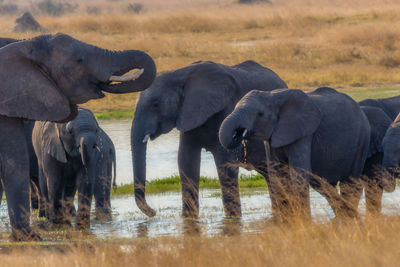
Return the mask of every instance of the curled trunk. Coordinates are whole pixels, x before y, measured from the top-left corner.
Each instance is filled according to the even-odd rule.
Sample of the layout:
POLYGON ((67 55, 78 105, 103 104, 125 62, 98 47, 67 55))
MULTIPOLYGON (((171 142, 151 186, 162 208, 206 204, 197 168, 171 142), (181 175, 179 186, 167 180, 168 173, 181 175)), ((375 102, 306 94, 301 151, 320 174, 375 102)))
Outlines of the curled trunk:
POLYGON ((119 83, 111 83, 103 84, 100 88, 104 91, 115 94, 119 94, 126 93, 142 91, 150 86, 155 78, 156 74, 156 66, 152 58, 147 54, 141 51, 137 50, 127 50, 129 51, 115 52, 109 54, 113 66, 113 70, 107 78, 108 82, 115 81, 115 77, 120 76, 134 69, 143 69, 143 73, 140 74, 137 78, 132 80, 128 79, 129 75, 120 77, 119 83))
POLYGON ((232 149, 240 145, 242 141, 249 131, 249 127, 244 119, 240 114, 235 112, 228 116, 223 122, 220 128, 219 134, 219 138, 221 143, 224 147, 228 149, 232 149))

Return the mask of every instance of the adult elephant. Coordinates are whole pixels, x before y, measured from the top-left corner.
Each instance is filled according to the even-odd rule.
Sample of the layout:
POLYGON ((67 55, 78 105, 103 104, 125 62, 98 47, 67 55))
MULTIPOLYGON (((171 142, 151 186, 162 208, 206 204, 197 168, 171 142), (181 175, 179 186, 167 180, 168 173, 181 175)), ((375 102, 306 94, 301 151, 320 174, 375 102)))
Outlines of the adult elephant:
POLYGON ((0 49, 0 102, 0 153, 1 177, 5 190, 12 232, 11 240, 39 239, 38 235, 31 230, 29 211, 29 162, 23 120, 69 121, 77 115, 77 104, 104 97, 103 91, 113 93, 126 93, 144 90, 153 82, 156 72, 155 64, 147 54, 141 51, 133 50, 114 52, 102 49, 85 43, 63 34, 39 36, 35 38, 9 44, 0 49), (142 69, 137 74, 120 76, 135 68, 142 69))
POLYGON ((218 132, 221 122, 233 109, 237 101, 250 90, 257 88, 268 90, 287 87, 285 83, 272 71, 253 61, 246 61, 238 65, 228 66, 208 61, 206 62, 197 62, 182 68, 160 74, 149 88, 141 94, 136 107, 131 134, 131 140, 134 176, 135 199, 138 206, 147 216, 154 216, 156 212, 148 205, 145 198, 146 164, 146 150, 148 138, 152 140, 176 127, 180 132, 178 159, 179 172, 182 186, 183 210, 181 214, 185 217, 198 217, 199 202, 198 198, 199 192, 200 161, 201 149, 204 148, 212 153, 215 161, 221 186, 226 217, 241 217, 241 210, 237 178, 238 174, 238 167, 231 164, 237 162, 235 153, 225 150, 218 141, 218 132))
POLYGON ((240 145, 243 139, 263 140, 266 146, 268 167, 270 194, 274 215, 290 217, 296 213, 310 219, 309 184, 317 191, 326 197, 337 216, 356 216, 359 197, 363 191, 357 180, 361 175, 368 152, 370 137, 370 127, 367 119, 357 103, 345 94, 340 93, 333 89, 324 87, 311 92, 305 93, 300 90, 277 90, 270 92, 252 91, 240 100, 235 109, 223 122, 219 134, 220 141, 225 148, 231 149, 240 145), (289 166, 289 170, 282 173, 281 165, 289 166), (340 194, 336 191, 338 182, 340 182, 340 194))
POLYGON ((116 187, 116 154, 115 147, 110 137, 99 126, 98 133, 98 138, 99 156, 96 165, 96 175, 94 188, 94 192, 96 212, 98 218, 109 218, 111 215, 111 203, 110 199, 111 191, 111 186, 116 187))
POLYGON ((371 142, 370 149, 363 173, 366 177, 364 185, 367 212, 373 215, 381 212, 381 202, 383 191, 392 192, 395 187, 395 173, 392 168, 398 166, 391 160, 397 158, 392 151, 384 153, 384 148, 382 142, 386 134, 387 130, 392 129, 390 134, 388 134, 387 143, 393 143, 393 148, 395 148, 396 139, 394 134, 396 127, 389 126, 396 118, 400 112, 400 96, 394 96, 394 97, 375 99, 366 99, 359 102, 359 104, 368 117, 371 127, 371 142), (386 154, 386 159, 384 159, 384 154, 386 154))
POLYGON ((393 151, 389 151, 386 144, 386 154, 384 151, 383 140, 386 139, 386 143, 391 143, 393 148, 397 147, 400 142, 392 130, 387 130, 394 127, 391 125, 392 121, 386 113, 380 108, 369 106, 361 106, 362 110, 367 117, 371 128, 371 134, 368 155, 363 171, 364 179, 364 184, 366 204, 366 209, 368 214, 373 215, 380 213, 381 209, 381 202, 383 191, 393 192, 395 185, 395 179, 384 174, 383 172, 382 165, 384 165, 384 169, 397 166, 397 164, 391 165, 392 159, 396 159, 397 157, 393 151))

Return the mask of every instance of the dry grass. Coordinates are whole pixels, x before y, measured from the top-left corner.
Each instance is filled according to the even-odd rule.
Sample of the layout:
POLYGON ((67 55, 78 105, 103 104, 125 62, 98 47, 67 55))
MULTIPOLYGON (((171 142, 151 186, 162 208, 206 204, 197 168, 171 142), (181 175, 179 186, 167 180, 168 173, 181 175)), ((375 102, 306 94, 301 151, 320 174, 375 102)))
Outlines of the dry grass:
MULTIPOLYGON (((64 32, 84 41, 111 49, 124 49, 133 48, 145 50, 155 59, 159 70, 174 69, 199 60, 211 60, 227 64, 235 64, 248 59, 253 59, 274 70, 293 88, 313 88, 318 86, 347 87, 388 86, 398 84, 400 80, 400 2, 392 0, 381 1, 365 0, 350 1, 300 0, 273 1, 273 5, 239 5, 230 0, 165 1, 151 0, 144 2, 145 12, 140 14, 127 14, 125 6, 131 2, 126 0, 112 1, 97 0, 80 3, 80 8, 74 13, 66 16, 56 17, 38 15, 37 20, 53 32, 64 32), (84 5, 94 5, 105 10, 101 15, 86 14, 84 5)), ((89 103, 88 106, 98 111, 133 108, 136 95, 128 96, 112 96, 105 100, 89 103)), ((11 16, 1 16, 0 21, 0 31, 3 36, 25 38, 33 35, 18 35, 8 32, 15 18, 11 16)), ((24 0, 18 2, 23 6, 24 0)))
POLYGON ((177 238, 137 239, 133 240, 109 240, 105 242, 100 242, 96 240, 63 244, 28 245, 24 244, 12 244, 2 247, 1 266, 88 266, 201 266, 350 266, 354 267, 383 266, 398 266, 400 259, 399 247, 400 231, 400 221, 398 217, 384 217, 362 222, 352 221, 344 223, 329 222, 306 225, 299 223, 290 226, 286 225, 278 225, 268 222, 261 226, 258 233, 243 235, 238 234, 209 237, 189 236, 177 238))

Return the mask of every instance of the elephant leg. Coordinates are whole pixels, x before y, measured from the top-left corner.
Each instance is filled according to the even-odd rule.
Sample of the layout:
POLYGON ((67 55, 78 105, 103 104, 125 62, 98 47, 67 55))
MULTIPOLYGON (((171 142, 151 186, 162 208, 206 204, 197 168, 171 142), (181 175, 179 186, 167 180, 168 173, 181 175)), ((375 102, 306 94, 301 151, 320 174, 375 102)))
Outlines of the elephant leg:
POLYGON ((233 165, 235 161, 235 155, 233 155, 221 147, 216 151, 212 151, 217 169, 218 174, 220 182, 223 201, 224 208, 226 217, 231 217, 236 218, 241 217, 241 206, 239 190, 238 179, 238 167, 233 165))
POLYGON ((95 180, 94 193, 95 200, 96 216, 101 219, 105 218, 111 215, 110 202, 111 176, 108 176, 108 173, 101 172, 100 175, 97 176, 95 180))
POLYGON ((11 239, 19 241, 33 239, 37 240, 41 238, 31 230, 30 225, 29 185, 29 164, 28 151, 22 121, 17 119, 6 118, 2 117, 0 121, 1 136, 7 136, 7 139, 0 139, 0 164, 2 172, 1 177, 6 195, 8 210, 12 232, 11 239))
POLYGON ((1 179, 0 180, 0 206, 2 201, 3 195, 3 187, 1 179))
POLYGON ((76 217, 77 223, 77 228, 80 229, 89 229, 90 223, 90 215, 91 205, 93 193, 92 189, 92 185, 85 176, 86 176, 85 171, 81 170, 77 175, 78 189, 78 206, 77 219, 76 217))
POLYGON ((38 177, 34 176, 31 176, 30 183, 31 192, 30 190, 31 202, 31 206, 32 210, 34 209, 38 209, 39 205, 39 197, 40 199, 39 192, 39 181, 38 177))
POLYGON ((319 177, 313 177, 310 182, 313 189, 315 190, 323 196, 324 196, 328 203, 331 207, 336 217, 340 217, 341 216, 341 212, 343 205, 343 201, 337 189, 337 188, 336 184, 333 185, 328 183, 327 181, 319 177))
POLYGON ((48 220, 49 218, 49 210, 48 203, 49 205, 48 192, 47 181, 46 176, 45 176, 41 167, 39 167, 39 189, 40 193, 39 206, 39 217, 47 217, 48 220))
POLYGON ((77 188, 76 187, 76 182, 74 183, 67 183, 66 187, 65 185, 64 198, 65 213, 66 223, 69 225, 71 225, 72 219, 72 217, 76 216, 76 211, 74 203, 74 199, 76 192, 77 188))
POLYGON ((47 176, 48 185, 49 211, 49 218, 51 223, 56 224, 64 224, 65 220, 64 200, 63 196, 65 187, 65 182, 63 177, 57 176, 53 176, 51 177, 47 176))
POLYGON ((269 162, 268 171, 267 181, 269 194, 272 208, 272 212, 274 219, 280 222, 288 222, 290 218, 294 216, 293 212, 290 205, 290 198, 292 194, 291 192, 290 181, 288 175, 287 167, 281 165, 283 164, 269 162))
POLYGON ((280 212, 279 212, 277 203, 276 195, 273 190, 270 184, 271 183, 269 177, 267 165, 265 163, 265 166, 260 166, 256 167, 256 171, 263 176, 267 184, 268 193, 270 198, 271 203, 272 215, 277 218, 278 217, 280 212))
POLYGON ((371 181, 367 181, 365 184, 365 193, 366 207, 367 215, 375 216, 376 215, 381 213, 383 189, 381 188, 375 180, 371 181))
POLYGON ((342 213, 344 217, 356 218, 358 215, 358 207, 359 203, 362 193, 362 186, 358 179, 347 179, 344 181, 340 182, 340 194, 343 200, 343 202, 342 213))
POLYGON ((183 200, 182 216, 186 218, 197 218, 199 213, 199 186, 201 154, 201 146, 198 145, 198 140, 185 133, 181 133, 180 137, 180 141, 178 155, 178 164, 181 182, 182 190, 182 202, 183 200))

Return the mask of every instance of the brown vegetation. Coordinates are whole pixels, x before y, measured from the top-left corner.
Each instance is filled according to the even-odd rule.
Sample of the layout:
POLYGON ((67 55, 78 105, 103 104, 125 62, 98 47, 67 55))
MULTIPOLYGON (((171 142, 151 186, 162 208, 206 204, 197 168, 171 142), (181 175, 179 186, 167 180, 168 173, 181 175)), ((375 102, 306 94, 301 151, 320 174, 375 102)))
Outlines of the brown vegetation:
POLYGON ((42 245, 13 244, 1 246, 1 266, 83 266, 87 267, 116 266, 311 266, 350 266, 354 267, 383 266, 398 266, 400 259, 399 247, 400 231, 400 220, 396 217, 383 217, 364 221, 334 222, 322 222, 310 225, 306 225, 299 223, 292 225, 277 225, 267 221, 253 234, 239 235, 234 227, 226 230, 228 234, 211 237, 201 237, 193 235, 178 238, 168 237, 153 239, 114 240, 102 241, 97 240, 75 241, 68 243, 46 243, 42 245))
MULTIPOLYGON (((177 68, 199 60, 211 60, 227 64, 235 64, 248 59, 253 59, 274 70, 293 88, 314 88, 320 86, 345 87, 387 86, 397 84, 400 80, 399 68, 400 64, 400 3, 394 0, 378 1, 367 0, 347 1, 309 0, 298 0, 272 1, 272 4, 249 5, 241 5, 229 0, 168 1, 154 0, 142 2, 145 12, 135 14, 126 12, 128 5, 134 3, 127 0, 111 1, 90 1, 90 7, 96 6, 102 9, 101 14, 87 14, 82 2, 76 12, 60 17, 35 15, 40 23, 53 32, 64 32, 84 41, 112 49, 124 49, 133 48, 145 50, 154 58, 160 71, 177 68)), ((97 110, 122 109, 131 108, 135 102, 135 97, 113 96, 103 102, 94 102, 87 105, 97 110)), ((8 31, 13 20, 8 16, 1 16, 0 30, 3 36, 25 38, 31 36, 13 34, 8 31)))

